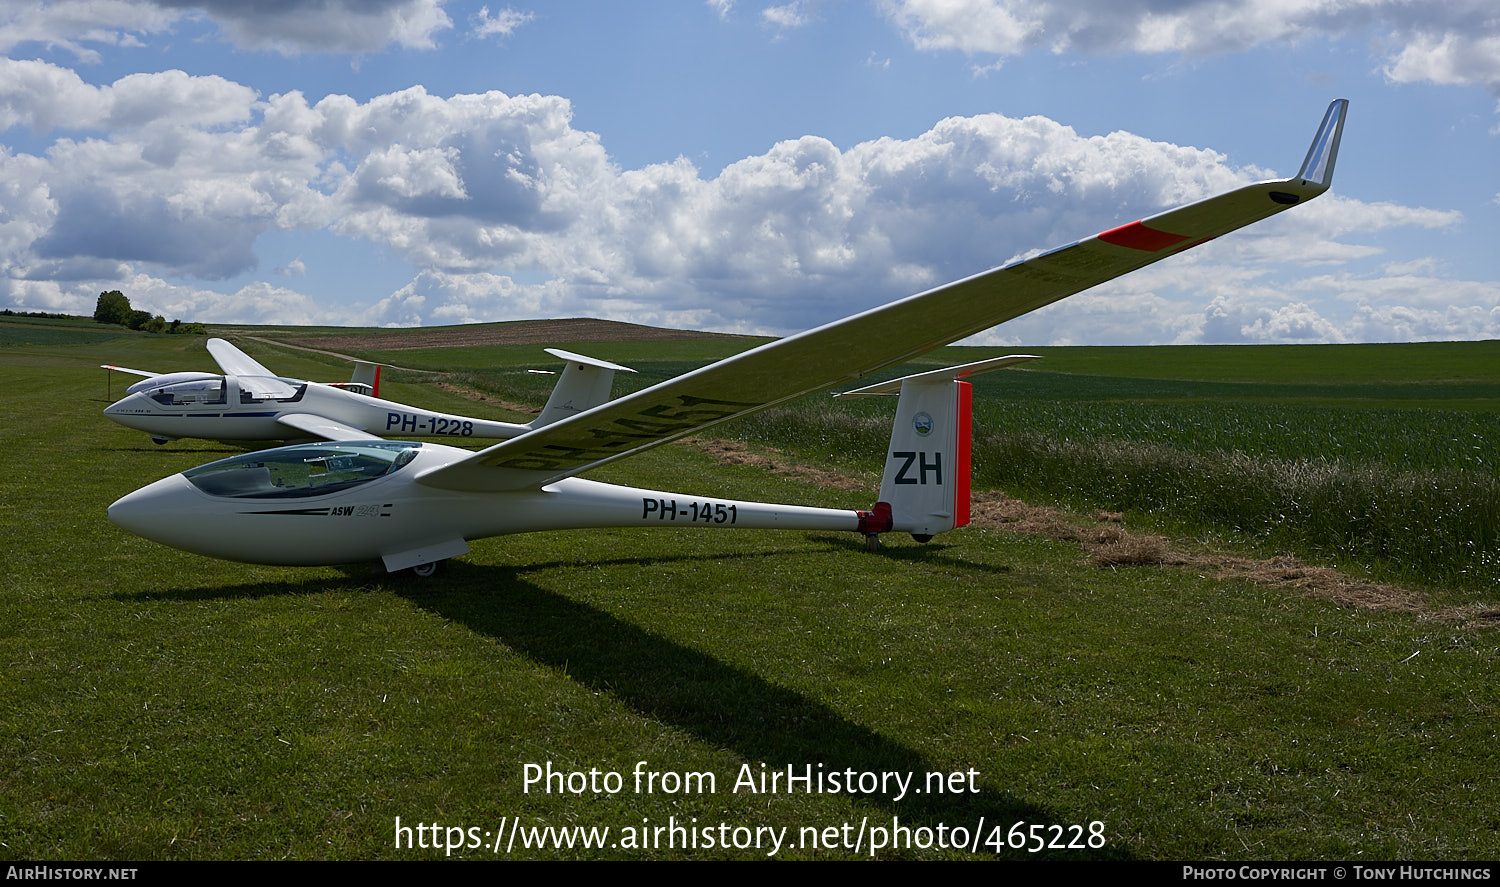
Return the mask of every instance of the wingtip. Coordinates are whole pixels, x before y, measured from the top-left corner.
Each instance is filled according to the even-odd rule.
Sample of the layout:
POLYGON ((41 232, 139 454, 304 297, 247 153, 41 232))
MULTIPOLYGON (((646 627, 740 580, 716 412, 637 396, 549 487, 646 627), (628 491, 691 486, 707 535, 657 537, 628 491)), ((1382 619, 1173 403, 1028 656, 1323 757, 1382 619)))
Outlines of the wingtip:
POLYGON ((1300 170, 1295 178, 1304 185, 1326 190, 1331 184, 1344 123, 1349 103, 1348 99, 1336 99, 1329 106, 1300 170))

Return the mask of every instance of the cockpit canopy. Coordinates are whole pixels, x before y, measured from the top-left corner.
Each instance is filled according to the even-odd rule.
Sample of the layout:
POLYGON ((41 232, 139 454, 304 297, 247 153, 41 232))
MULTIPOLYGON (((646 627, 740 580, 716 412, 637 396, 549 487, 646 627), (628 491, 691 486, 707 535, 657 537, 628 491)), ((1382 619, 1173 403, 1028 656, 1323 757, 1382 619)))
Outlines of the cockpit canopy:
POLYGON ((160 386, 149 390, 149 396, 163 405, 206 404, 224 404, 226 400, 224 377, 217 377, 209 379, 199 379, 160 386))
POLYGON ((270 377, 224 376, 209 376, 182 381, 175 381, 147 390, 148 396, 163 406, 180 406, 201 404, 224 405, 234 401, 245 404, 269 402, 294 403, 301 399, 307 388, 307 382, 270 377))
POLYGON ((214 462, 184 472, 184 476, 202 492, 215 496, 238 498, 304 498, 346 490, 398 471, 415 458, 422 443, 401 441, 362 440, 347 442, 320 442, 259 451, 214 462))

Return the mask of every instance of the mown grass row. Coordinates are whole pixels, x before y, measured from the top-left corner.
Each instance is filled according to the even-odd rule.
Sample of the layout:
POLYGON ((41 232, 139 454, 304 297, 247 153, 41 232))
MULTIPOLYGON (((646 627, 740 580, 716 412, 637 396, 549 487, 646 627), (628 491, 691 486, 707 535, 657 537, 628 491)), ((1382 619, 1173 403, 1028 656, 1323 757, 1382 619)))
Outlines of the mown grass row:
POLYGON ((1303 554, 1345 565, 1362 566, 1380 575, 1442 586, 1492 590, 1500 579, 1500 483, 1493 474, 1454 470, 1407 470, 1383 464, 1352 465, 1329 458, 1277 459, 1236 451, 1194 453, 1157 444, 1113 441, 1073 441, 1038 433, 985 434, 975 448, 980 460, 976 473, 987 484, 1027 496, 1057 499, 1069 505, 1154 515, 1164 524, 1192 531, 1208 530, 1273 550, 1303 554))
MULTIPOLYGON (((999 489, 1029 500, 1134 514, 1165 530, 1330 562, 1385 578, 1474 591, 1493 589, 1500 580, 1500 488, 1493 447, 1477 444, 1491 417, 1463 414, 1421 421, 1409 411, 1334 411, 1274 406, 1238 406, 1229 411, 1215 405, 1165 410, 1148 405, 1095 405, 1026 410, 1025 420, 990 424, 976 416, 973 479, 975 489, 999 489), (1215 426, 1215 419, 1230 416, 1236 421, 1215 426)), ((889 431, 889 404, 834 402, 781 408, 725 428, 735 435, 876 475, 889 431)), ((976 412, 997 410, 992 402, 976 412)))

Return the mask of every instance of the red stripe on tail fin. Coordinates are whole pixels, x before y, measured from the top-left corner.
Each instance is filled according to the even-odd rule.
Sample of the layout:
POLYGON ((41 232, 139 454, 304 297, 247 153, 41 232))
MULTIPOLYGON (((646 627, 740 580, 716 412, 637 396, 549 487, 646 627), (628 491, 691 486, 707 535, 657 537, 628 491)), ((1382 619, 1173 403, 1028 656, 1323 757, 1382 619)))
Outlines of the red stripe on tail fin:
POLYGON ((955 499, 953 511, 955 528, 967 525, 970 521, 971 475, 971 432, 972 384, 958 380, 956 384, 956 431, 957 436, 955 464, 953 470, 955 499))

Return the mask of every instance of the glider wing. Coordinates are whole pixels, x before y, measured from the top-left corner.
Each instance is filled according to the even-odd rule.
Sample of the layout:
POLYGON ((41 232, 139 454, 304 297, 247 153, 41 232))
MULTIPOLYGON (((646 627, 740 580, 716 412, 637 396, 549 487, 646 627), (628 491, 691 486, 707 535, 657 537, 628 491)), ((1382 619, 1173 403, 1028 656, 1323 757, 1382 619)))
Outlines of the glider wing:
POLYGON ((113 365, 100 365, 100 368, 133 374, 149 378, 153 378, 162 375, 161 373, 146 371, 113 365))
POLYGON ((226 374, 241 376, 273 378, 277 375, 253 359, 238 348, 227 341, 219 338, 212 338, 207 341, 207 348, 212 356, 226 374))
POLYGON ((751 412, 852 380, 981 331, 1280 212, 1323 193, 1329 188, 1348 101, 1336 100, 1330 106, 1299 173, 1292 178, 1258 183, 1157 215, 747 351, 491 447, 418 477, 418 482, 438 488, 492 490, 535 488, 751 412))
POLYGON ((292 413, 276 416, 277 423, 307 434, 335 441, 343 441, 373 439, 380 439, 378 436, 328 418, 308 413, 292 413))

